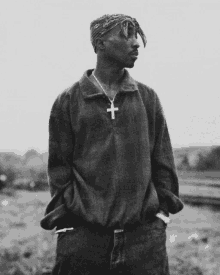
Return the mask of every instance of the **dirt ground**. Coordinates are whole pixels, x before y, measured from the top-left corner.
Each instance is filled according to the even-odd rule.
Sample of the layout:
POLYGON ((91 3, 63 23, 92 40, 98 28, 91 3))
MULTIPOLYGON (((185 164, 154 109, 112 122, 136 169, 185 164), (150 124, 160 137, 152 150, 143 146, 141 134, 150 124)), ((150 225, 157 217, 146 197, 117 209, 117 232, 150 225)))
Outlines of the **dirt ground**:
MULTIPOLYGON (((44 213, 46 204, 50 199, 49 192, 30 192, 20 191, 15 194, 15 197, 4 194, 0 194, 0 239, 1 243, 0 250, 0 265, 1 275, 39 275, 51 269, 54 262, 56 243, 56 236, 53 231, 45 231, 38 225, 44 213)), ((179 213, 175 215, 170 215, 172 221, 167 228, 167 249, 169 257, 170 269, 171 275, 216 275, 220 274, 220 212, 206 207, 194 207, 185 205, 184 209, 179 213)))

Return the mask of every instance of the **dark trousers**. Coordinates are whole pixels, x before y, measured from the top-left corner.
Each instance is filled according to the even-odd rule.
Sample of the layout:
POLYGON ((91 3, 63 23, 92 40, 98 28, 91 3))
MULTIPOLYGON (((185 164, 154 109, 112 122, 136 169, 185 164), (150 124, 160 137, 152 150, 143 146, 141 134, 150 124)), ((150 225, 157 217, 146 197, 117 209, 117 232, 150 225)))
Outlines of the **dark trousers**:
POLYGON ((112 230, 107 231, 103 230, 94 230, 85 226, 78 227, 71 231, 64 233, 59 233, 57 241, 56 262, 51 275, 77 275, 81 274, 86 275, 95 275, 99 274, 106 275, 113 275, 122 274, 126 275, 130 274, 135 275, 169 275, 168 259, 166 249, 166 224, 159 218, 156 217, 146 225, 142 225, 130 230, 112 230))

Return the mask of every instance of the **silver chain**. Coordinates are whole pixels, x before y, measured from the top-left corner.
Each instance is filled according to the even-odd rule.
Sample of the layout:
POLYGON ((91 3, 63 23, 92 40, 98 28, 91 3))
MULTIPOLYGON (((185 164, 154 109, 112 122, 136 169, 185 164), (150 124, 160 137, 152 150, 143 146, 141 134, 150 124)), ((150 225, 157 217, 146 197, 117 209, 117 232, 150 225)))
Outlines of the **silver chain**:
POLYGON ((103 91, 110 101, 111 102, 113 102, 115 98, 115 95, 113 99, 110 99, 106 92, 102 86, 101 84, 96 77, 94 73, 94 72, 93 70, 92 74, 99 85, 103 91))

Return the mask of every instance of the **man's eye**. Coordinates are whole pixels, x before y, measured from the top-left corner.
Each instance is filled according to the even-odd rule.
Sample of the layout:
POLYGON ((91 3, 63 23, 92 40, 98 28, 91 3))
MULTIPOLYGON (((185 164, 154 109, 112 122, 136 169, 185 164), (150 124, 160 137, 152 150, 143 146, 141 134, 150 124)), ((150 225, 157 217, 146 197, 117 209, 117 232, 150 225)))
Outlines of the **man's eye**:
POLYGON ((130 37, 135 36, 136 39, 137 37, 137 32, 132 28, 130 29, 128 29, 128 36, 130 37))
POLYGON ((131 38, 135 37, 137 40, 137 34, 133 32, 128 32, 128 37, 131 38))

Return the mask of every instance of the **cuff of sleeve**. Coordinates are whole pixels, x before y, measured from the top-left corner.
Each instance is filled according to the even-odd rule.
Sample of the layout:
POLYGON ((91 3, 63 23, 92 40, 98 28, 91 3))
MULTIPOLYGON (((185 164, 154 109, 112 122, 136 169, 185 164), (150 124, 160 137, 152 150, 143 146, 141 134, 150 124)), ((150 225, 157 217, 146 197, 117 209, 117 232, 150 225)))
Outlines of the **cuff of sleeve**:
POLYGON ((156 216, 161 219, 167 224, 171 222, 170 218, 169 218, 163 214, 161 213, 157 213, 156 216))
POLYGON ((168 217, 169 217, 169 212, 167 208, 166 204, 161 204, 159 208, 159 213, 161 210, 162 213, 168 217))

